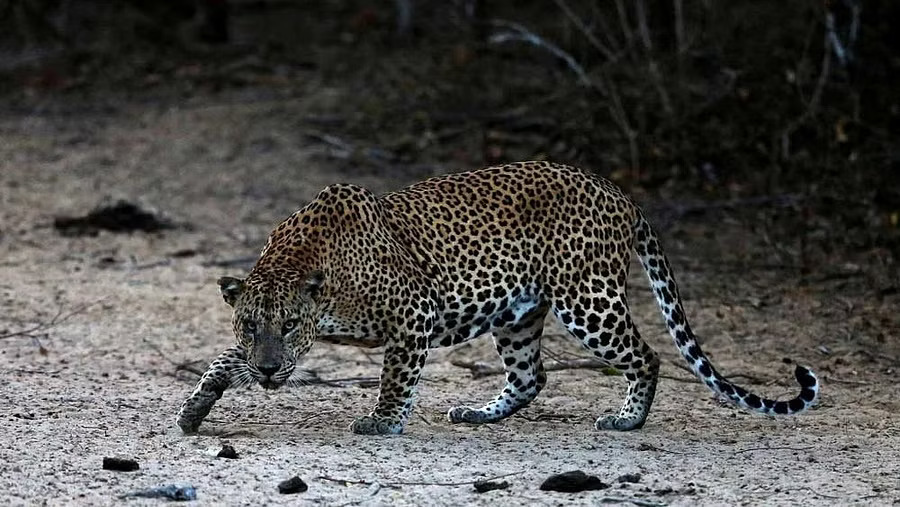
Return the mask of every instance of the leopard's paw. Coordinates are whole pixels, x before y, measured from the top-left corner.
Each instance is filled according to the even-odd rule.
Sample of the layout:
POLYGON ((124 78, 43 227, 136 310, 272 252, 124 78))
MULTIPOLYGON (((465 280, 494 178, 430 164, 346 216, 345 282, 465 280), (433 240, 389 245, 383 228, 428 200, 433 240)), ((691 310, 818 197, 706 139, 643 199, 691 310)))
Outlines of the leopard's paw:
POLYGON ((645 419, 622 417, 615 415, 608 415, 600 417, 596 420, 594 425, 597 430, 604 430, 627 431, 641 429, 644 425, 645 419))
POLYGON ((466 423, 477 424, 485 422, 485 414, 480 410, 466 406, 459 406, 450 408, 447 414, 447 417, 450 423, 466 423))
POLYGON ((404 424, 397 421, 372 415, 367 415, 356 418, 350 427, 351 431, 356 434, 373 435, 396 434, 401 434, 404 429, 404 424))
POLYGON ((187 417, 180 413, 176 420, 177 425, 181 428, 183 433, 188 435, 197 433, 199 427, 202 421, 196 419, 187 417))

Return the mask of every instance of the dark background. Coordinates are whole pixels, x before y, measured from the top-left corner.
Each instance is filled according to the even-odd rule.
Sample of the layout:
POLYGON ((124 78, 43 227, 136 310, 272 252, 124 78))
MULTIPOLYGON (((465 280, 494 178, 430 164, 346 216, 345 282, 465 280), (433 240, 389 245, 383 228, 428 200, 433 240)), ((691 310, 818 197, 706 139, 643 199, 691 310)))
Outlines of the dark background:
POLYGON ((900 178, 898 155, 900 36, 890 28, 900 22, 900 5, 890 0, 794 1, 790 2, 657 0, 451 1, 195 1, 0 0, 0 98, 10 114, 57 108, 77 114, 77 105, 100 104, 112 109, 123 103, 176 103, 198 95, 241 101, 261 97, 294 100, 307 91, 310 81, 338 90, 339 99, 302 119, 311 141, 326 145, 341 172, 407 180, 440 172, 524 159, 549 159, 582 165, 614 180, 634 194, 650 193, 668 203, 664 216, 751 210, 776 239, 800 243, 802 270, 849 256, 874 254, 891 262, 899 244, 900 178))
POLYGON ((366 505, 376 503, 482 505, 602 501, 599 496, 563 497, 537 489, 548 475, 578 468, 614 485, 600 494, 674 504, 897 504, 900 455, 898 376, 900 369, 900 195, 897 144, 900 3, 895 0, 751 0, 335 1, 0 0, 0 436, 0 488, 0 504, 121 504, 120 494, 158 485, 192 483, 206 503, 366 505), (351 182, 381 193, 433 175, 521 159, 549 159, 577 164, 617 182, 644 207, 672 262, 691 323, 720 372, 752 391, 781 399, 795 395, 794 364, 809 365, 823 382, 821 402, 806 415, 772 420, 723 407, 685 367, 637 265, 629 278, 629 306, 646 342, 660 353, 662 379, 648 426, 634 434, 595 433, 593 418, 617 407, 625 391, 621 376, 571 367, 585 352, 550 318, 541 346, 552 379, 533 405, 497 426, 455 426, 445 422, 448 407, 491 399, 502 385, 501 375, 473 378, 474 365, 499 366, 491 339, 431 351, 414 417, 402 439, 367 439, 349 433, 347 425, 372 407, 381 360, 379 351, 317 343, 301 364, 332 383, 286 391, 228 390, 194 438, 182 436, 173 419, 206 364, 232 342, 231 311, 216 290, 217 277, 246 275, 273 227, 330 183, 351 182), (480 494, 464 481, 508 473, 510 490, 480 494), (125 474, 100 470, 104 456, 134 457, 142 469, 125 474), (279 496, 276 484, 296 474, 310 484, 301 497, 279 496), (235 447, 239 460, 213 458, 225 441, 235 447), (615 482, 618 475, 643 473, 638 484, 615 482))

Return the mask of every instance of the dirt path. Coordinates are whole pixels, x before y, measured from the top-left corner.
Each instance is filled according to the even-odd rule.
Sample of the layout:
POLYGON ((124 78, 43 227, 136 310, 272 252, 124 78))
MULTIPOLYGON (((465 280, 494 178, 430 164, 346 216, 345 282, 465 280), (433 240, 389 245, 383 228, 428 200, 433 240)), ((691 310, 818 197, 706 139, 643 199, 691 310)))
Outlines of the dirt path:
MULTIPOLYGON (((188 372, 175 375, 177 363, 208 360, 230 343, 229 310, 216 292, 214 278, 245 268, 216 266, 216 262, 253 257, 270 228, 328 183, 347 179, 381 192, 409 181, 336 174, 296 130, 295 116, 313 97, 294 101, 235 103, 200 101, 179 107, 129 106, 110 112, 83 110, 75 114, 5 115, 0 129, 0 335, 52 322, 28 335, 0 338, 0 504, 118 504, 121 493, 163 484, 192 483, 202 504, 453 505, 598 504, 603 497, 632 498, 667 505, 887 504, 900 502, 900 435, 896 389, 897 295, 873 297, 865 275, 819 279, 787 270, 729 268, 766 253, 769 247, 744 221, 709 217, 674 224, 665 234, 693 322, 722 371, 755 390, 776 396, 795 391, 785 359, 812 365, 824 381, 822 405, 801 417, 774 420, 749 415, 719 404, 702 385, 668 362, 678 360, 639 272, 632 273, 634 311, 644 334, 666 359, 656 405, 644 430, 625 434, 595 432, 592 419, 622 401, 624 381, 583 370, 552 372, 548 387, 529 409, 501 424, 482 427, 450 426, 442 415, 450 405, 492 398, 501 385, 498 376, 474 379, 450 360, 495 360, 489 340, 432 354, 414 419, 402 437, 363 437, 350 434, 346 426, 374 402, 375 388, 314 386, 271 394, 258 389, 227 392, 197 436, 185 437, 174 424, 174 415, 195 380, 188 372), (54 216, 84 214, 108 195, 157 207, 180 227, 163 233, 63 238, 52 226, 54 216), (612 484, 608 490, 573 494, 541 492, 538 487, 547 475, 580 468, 612 484), (129 473, 100 470, 103 456, 134 457, 142 469, 129 473), (293 497, 277 494, 277 483, 295 474, 305 479, 310 490, 293 497), (509 489, 477 494, 470 481, 508 474, 509 489), (224 442, 235 446, 237 461, 213 457, 224 442), (641 474, 637 484, 616 482, 625 473, 641 474)), ((352 348, 318 345, 305 364, 326 379, 377 375, 379 357, 352 348)), ((577 351, 570 340, 550 337, 546 347, 558 355, 577 351)), ((551 322, 548 335, 560 334, 551 322)))

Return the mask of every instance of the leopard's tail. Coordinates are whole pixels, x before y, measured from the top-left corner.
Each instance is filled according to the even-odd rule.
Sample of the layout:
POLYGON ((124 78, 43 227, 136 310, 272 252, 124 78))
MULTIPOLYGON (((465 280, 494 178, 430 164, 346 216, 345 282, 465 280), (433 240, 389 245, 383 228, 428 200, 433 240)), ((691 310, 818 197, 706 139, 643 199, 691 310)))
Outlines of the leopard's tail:
POLYGON ((738 406, 750 411, 773 415, 794 414, 805 411, 816 403, 819 392, 819 382, 814 373, 807 368, 797 365, 795 372, 795 376, 801 387, 800 393, 791 400, 781 401, 762 398, 731 382, 718 373, 701 349, 688 323, 669 262, 662 250, 656 235, 644 217, 640 213, 635 226, 635 242, 634 247, 647 274, 653 291, 676 345, 696 376, 712 390, 738 406))

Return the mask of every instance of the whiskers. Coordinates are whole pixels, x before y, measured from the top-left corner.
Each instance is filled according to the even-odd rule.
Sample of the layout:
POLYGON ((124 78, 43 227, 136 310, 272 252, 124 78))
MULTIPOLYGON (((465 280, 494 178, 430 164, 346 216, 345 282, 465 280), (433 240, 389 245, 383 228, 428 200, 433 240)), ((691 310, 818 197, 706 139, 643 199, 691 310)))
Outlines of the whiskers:
POLYGON ((256 377, 251 370, 252 368, 248 362, 242 362, 242 363, 235 365, 230 374, 230 383, 233 388, 240 388, 249 387, 258 381, 256 377))
POLYGON ((293 363, 286 364, 268 380, 250 361, 244 361, 233 364, 230 370, 230 387, 235 388, 246 388, 259 383, 265 382, 264 387, 270 388, 279 386, 294 387, 321 384, 322 381, 315 372, 295 368, 293 363))
POLYGON ((308 370, 303 370, 298 368, 294 368, 289 378, 286 380, 285 385, 289 387, 300 387, 323 383, 315 372, 308 370))

